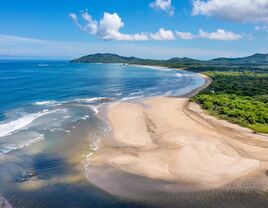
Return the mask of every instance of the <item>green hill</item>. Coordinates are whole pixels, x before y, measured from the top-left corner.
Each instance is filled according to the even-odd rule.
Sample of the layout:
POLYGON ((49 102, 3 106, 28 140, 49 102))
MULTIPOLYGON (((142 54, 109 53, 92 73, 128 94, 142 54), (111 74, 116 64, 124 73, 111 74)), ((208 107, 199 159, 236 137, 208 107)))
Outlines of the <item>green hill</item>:
POLYGON ((236 58, 219 58, 213 59, 209 62, 219 63, 223 63, 234 64, 248 64, 246 63, 253 64, 268 64, 268 54, 254 54, 254 55, 246 57, 236 58))
POLYGON ((255 54, 251 56, 238 58, 218 58, 207 61, 198 60, 185 57, 181 58, 177 57, 165 60, 144 59, 135 57, 128 57, 122 56, 115 54, 105 53, 103 54, 99 53, 97 54, 87 55, 77 59, 72 60, 71 62, 76 63, 121 63, 126 64, 149 65, 160 66, 172 68, 178 68, 185 69, 196 72, 211 71, 248 71, 263 72, 267 73, 268 67, 268 54, 255 54))
POLYGON ((268 64, 268 54, 255 54, 251 56, 238 58, 218 58, 207 61, 203 61, 189 58, 186 57, 182 58, 175 57, 167 60, 163 60, 145 59, 134 57, 130 57, 120 56, 116 54, 105 53, 103 54, 99 53, 97 54, 87 55, 77 59, 72 60, 71 62, 80 63, 125 63, 134 64, 153 63, 160 64, 158 63, 167 64, 190 64, 188 63, 195 64, 216 64, 214 63, 221 64, 248 64, 246 63, 253 64, 268 64))
POLYGON ((188 58, 172 58, 168 60, 159 60, 149 59, 145 59, 134 57, 128 57, 120 56, 116 54, 105 53, 103 54, 99 53, 97 54, 87 55, 77 59, 72 60, 71 62, 78 63, 119 63, 138 64, 154 64, 158 65, 159 64, 178 63, 187 63, 200 62, 200 61, 188 58))

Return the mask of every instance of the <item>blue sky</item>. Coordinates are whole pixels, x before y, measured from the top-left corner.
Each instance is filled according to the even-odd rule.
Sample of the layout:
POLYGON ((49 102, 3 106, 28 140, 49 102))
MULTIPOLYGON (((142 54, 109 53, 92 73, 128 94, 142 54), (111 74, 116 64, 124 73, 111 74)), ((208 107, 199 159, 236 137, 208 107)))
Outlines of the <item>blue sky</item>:
POLYGON ((2 0, 0 8, 0 56, 47 58, 73 58, 92 53, 103 52, 117 53, 121 55, 151 58, 187 57, 206 59, 220 56, 233 57, 248 55, 258 52, 263 53, 268 53, 268 0, 144 0, 29 0, 25 1, 17 0, 2 0))

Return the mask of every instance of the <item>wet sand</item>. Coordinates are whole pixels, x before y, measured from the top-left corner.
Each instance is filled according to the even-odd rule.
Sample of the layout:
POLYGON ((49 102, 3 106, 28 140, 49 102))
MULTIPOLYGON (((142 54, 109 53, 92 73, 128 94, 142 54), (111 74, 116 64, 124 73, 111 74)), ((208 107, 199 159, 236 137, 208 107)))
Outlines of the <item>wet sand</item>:
MULTIPOLYGON (((190 103, 189 98, 211 82, 207 79, 206 85, 183 97, 178 98, 172 97, 157 97, 146 99, 141 103, 124 102, 111 105, 107 110, 107 117, 113 130, 104 138, 98 151, 90 157, 86 174, 90 182, 109 193, 124 198, 136 201, 160 201, 173 200, 169 197, 179 194, 185 196, 184 199, 198 192, 211 194, 211 193, 239 191, 248 192, 254 191, 266 192, 268 185, 267 175, 268 161, 268 136, 256 134, 249 130, 227 122, 218 120, 204 113, 197 104, 190 103)), ((175 202, 179 197, 174 197, 175 202)))
POLYGON ((7 200, 0 196, 0 208, 12 208, 12 207, 7 201, 7 200))

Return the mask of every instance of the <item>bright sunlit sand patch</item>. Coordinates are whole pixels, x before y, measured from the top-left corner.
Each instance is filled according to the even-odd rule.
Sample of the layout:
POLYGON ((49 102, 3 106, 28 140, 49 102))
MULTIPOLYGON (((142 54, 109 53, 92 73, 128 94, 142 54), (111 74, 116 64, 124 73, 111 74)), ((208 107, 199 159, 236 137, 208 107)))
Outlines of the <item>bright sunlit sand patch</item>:
POLYGON ((28 191, 37 190, 46 186, 50 186, 54 184, 75 184, 79 182, 83 181, 84 177, 80 176, 82 175, 76 174, 78 175, 69 175, 61 177, 54 177, 47 180, 39 179, 32 179, 19 183, 18 182, 18 187, 23 190, 26 191, 28 191))
MULTIPOLYGON (((234 133, 233 137, 223 131, 221 131, 211 123, 188 109, 188 98, 157 97, 144 100, 144 104, 124 103, 112 106, 108 110, 108 117, 114 130, 105 138, 101 148, 94 155, 87 172, 88 179, 93 183, 103 189, 113 194, 129 198, 134 198, 138 197, 136 191, 146 194, 150 193, 150 190, 157 190, 167 192, 192 192, 217 188, 232 187, 238 189, 242 186, 243 182, 248 181, 253 184, 260 184, 265 176, 262 171, 266 162, 262 161, 268 158, 266 153, 261 159, 255 156, 267 149, 258 143, 252 144, 247 144, 247 139, 243 142, 234 133), (128 184, 128 191, 125 191, 126 187, 126 180, 128 184), (152 182, 145 182, 146 179, 154 181, 152 182), (99 176, 103 170, 104 175, 99 176)), ((236 129, 243 137, 256 141, 262 140, 261 136, 252 134, 251 132, 236 129)))

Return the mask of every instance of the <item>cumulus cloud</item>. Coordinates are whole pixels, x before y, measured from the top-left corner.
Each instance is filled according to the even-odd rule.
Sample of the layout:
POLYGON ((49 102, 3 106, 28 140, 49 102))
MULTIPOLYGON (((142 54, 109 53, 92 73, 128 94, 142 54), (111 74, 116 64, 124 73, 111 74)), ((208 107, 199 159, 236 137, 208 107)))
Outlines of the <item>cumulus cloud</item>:
POLYGON ((238 40, 242 38, 242 36, 238 34, 236 34, 232 32, 226 31, 222 29, 218 29, 216 32, 212 32, 210 33, 205 31, 201 29, 199 31, 199 36, 202 38, 213 40, 220 40, 229 41, 238 40))
POLYGON ((100 38, 104 40, 108 40, 129 41, 133 41, 156 40, 171 40, 175 39, 175 37, 172 31, 161 28, 158 32, 154 33, 144 33, 146 32, 131 34, 127 34, 120 32, 120 28, 124 27, 124 23, 120 17, 117 13, 113 13, 113 14, 105 12, 102 19, 99 22, 93 19, 90 14, 89 15, 87 11, 83 11, 85 12, 82 12, 81 17, 86 23, 85 25, 81 25, 79 22, 77 15, 73 13, 69 14, 70 17, 78 28, 83 31, 87 32, 91 34, 96 35, 100 38))
POLYGON ((172 4, 171 0, 156 0, 150 4, 150 7, 156 9, 156 10, 160 10, 165 12, 171 16, 175 15, 174 14, 174 10, 175 10, 173 6, 172 8, 172 4))
POLYGON ((175 37, 172 31, 170 30, 166 30, 163 28, 161 28, 158 32, 153 34, 152 32, 149 36, 152 38, 150 39, 157 40, 174 40, 175 38, 175 37))
POLYGON ((176 31, 176 36, 177 34, 178 38, 186 40, 191 40, 197 37, 193 34, 189 32, 182 32, 176 31))
POLYGON ((124 27, 124 23, 120 17, 117 13, 113 13, 113 14, 105 12, 102 18, 98 21, 94 20, 90 14, 86 11, 81 13, 81 19, 85 22, 84 26, 79 23, 79 19, 77 15, 73 13, 69 14, 70 17, 78 28, 82 31, 87 32, 92 35, 96 35, 99 38, 105 40, 130 41, 135 41, 158 40, 174 40, 178 38, 180 39, 189 40, 200 38, 215 40, 237 40, 242 38, 241 35, 226 31, 222 29, 219 29, 215 32, 210 33, 206 32, 201 29, 197 35, 193 34, 189 32, 174 31, 163 29, 165 28, 160 28, 158 32, 153 33, 147 32, 143 32, 131 34, 122 33, 120 30, 124 27))
POLYGON ((193 0, 193 15, 200 15, 213 16, 229 20, 241 22, 252 23, 257 23, 261 22, 268 23, 268 0, 206 0, 208 1, 200 0, 193 0))
POLYGON ((97 31, 98 35, 101 39, 108 40, 126 40, 124 41, 146 40, 148 39, 147 35, 143 34, 144 33, 129 34, 125 34, 120 32, 120 30, 123 26, 124 28, 124 23, 117 13, 110 14, 110 13, 105 12, 103 17, 99 22, 97 31))
POLYGON ((218 41, 232 41, 241 39, 242 37, 241 35, 228 31, 222 30, 224 29, 219 29, 214 32, 207 32, 202 29, 200 29, 198 33, 199 34, 193 34, 189 32, 184 32, 176 31, 176 34, 178 38, 186 40, 199 39, 220 40, 218 41))

